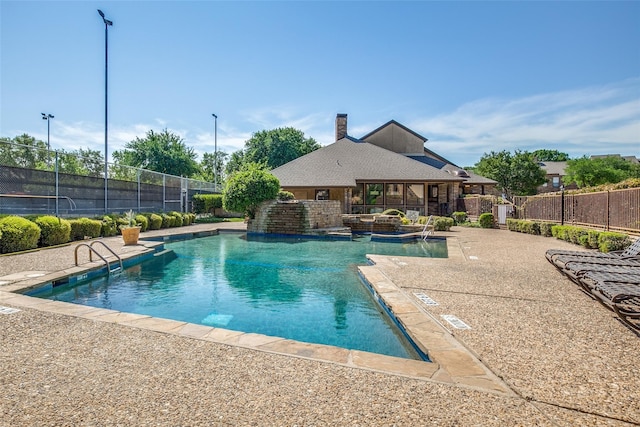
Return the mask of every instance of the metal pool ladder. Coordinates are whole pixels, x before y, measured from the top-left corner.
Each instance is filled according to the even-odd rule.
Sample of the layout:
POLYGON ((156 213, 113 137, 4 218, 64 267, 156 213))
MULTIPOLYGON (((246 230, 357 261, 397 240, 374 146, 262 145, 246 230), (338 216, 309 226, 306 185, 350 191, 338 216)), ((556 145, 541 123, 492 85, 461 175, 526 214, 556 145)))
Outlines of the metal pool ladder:
POLYGON ((108 274, 122 272, 123 268, 122 258, 118 255, 109 247, 102 241, 96 240, 90 244, 82 243, 78 244, 75 249, 75 265, 78 266, 78 249, 83 246, 87 247, 89 250, 89 257, 91 262, 93 262, 92 257, 94 253, 104 262, 107 267, 108 274), (97 243, 100 244, 116 257, 120 265, 112 269, 109 263, 104 256, 97 252, 93 245, 97 243))

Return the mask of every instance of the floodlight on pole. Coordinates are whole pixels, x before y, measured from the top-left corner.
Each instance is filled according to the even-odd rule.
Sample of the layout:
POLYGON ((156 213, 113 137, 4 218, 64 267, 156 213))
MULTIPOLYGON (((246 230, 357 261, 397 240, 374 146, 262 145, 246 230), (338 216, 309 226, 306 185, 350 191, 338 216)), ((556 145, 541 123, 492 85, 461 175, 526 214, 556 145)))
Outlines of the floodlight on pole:
POLYGON ((218 167, 217 148, 217 115, 212 113, 212 115, 214 118, 214 191, 218 192, 217 182, 218 170, 217 165, 218 167))
POLYGON ((108 210, 108 198, 107 194, 108 186, 108 27, 114 25, 111 20, 106 19, 105 14, 98 8, 98 12, 102 19, 105 25, 105 99, 105 104, 104 117, 105 121, 104 134, 104 207, 105 214, 108 210))
POLYGON ((47 121, 47 150, 50 151, 50 119, 52 119, 55 117, 51 114, 49 114, 41 113, 42 117, 42 119, 47 121))

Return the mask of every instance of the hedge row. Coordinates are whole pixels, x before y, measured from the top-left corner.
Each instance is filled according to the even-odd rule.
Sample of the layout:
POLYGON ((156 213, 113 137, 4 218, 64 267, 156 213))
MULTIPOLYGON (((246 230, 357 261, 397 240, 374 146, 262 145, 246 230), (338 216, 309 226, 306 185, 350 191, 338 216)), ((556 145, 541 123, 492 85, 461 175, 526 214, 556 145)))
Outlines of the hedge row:
POLYGON ((583 246, 590 249, 598 249, 602 252, 608 252, 612 251, 623 250, 632 243, 628 235, 622 233, 602 231, 567 225, 562 225, 546 222, 526 220, 507 219, 507 230, 555 238, 583 246))
MULTIPOLYGON (((52 246, 89 238, 114 236, 120 233, 120 226, 129 224, 123 215, 111 214, 98 219, 81 218, 68 220, 49 215, 25 217, 9 215, 0 218, 0 253, 8 253, 24 251, 41 247, 52 246)), ((142 231, 189 225, 195 221, 195 214, 190 213, 170 212, 158 214, 152 213, 136 215, 135 219, 142 231)))
POLYGON ((197 194, 193 196, 193 208, 195 213, 199 214, 210 213, 214 213, 215 209, 222 209, 222 195, 218 194, 197 194))

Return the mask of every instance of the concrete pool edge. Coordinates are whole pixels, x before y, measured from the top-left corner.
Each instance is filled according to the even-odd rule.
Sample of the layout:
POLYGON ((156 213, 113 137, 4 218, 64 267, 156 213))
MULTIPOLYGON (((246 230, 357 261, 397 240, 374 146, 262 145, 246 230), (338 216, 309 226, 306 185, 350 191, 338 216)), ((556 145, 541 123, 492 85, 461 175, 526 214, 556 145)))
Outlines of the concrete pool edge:
MULTIPOLYGON (((282 338, 228 330, 147 316, 42 299, 14 293, 21 289, 30 288, 72 275, 80 275, 104 267, 97 263, 88 263, 81 266, 41 275, 31 271, 0 288, 0 302, 23 308, 71 316, 93 321, 107 322, 174 335, 284 355, 338 364, 349 367, 456 385, 499 394, 513 394, 509 388, 459 343, 413 301, 384 276, 377 265, 361 266, 361 274, 374 288, 384 304, 391 310, 411 337, 430 357, 434 363, 400 358, 324 345, 304 343, 282 338)), ((141 241, 139 245, 123 248, 123 260, 155 253, 162 249, 162 242, 141 241)), ((377 262, 398 262, 402 257, 375 256, 377 262)), ((447 238, 450 256, 457 257, 456 250, 462 254, 458 244, 450 244, 447 238)))

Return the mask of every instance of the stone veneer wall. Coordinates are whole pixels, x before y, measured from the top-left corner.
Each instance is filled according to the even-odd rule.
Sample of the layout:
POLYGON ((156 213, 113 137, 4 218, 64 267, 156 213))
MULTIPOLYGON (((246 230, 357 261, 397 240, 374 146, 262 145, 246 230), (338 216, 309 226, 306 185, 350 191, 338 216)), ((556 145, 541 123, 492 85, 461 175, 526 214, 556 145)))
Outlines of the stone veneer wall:
POLYGON ((342 216, 340 202, 331 200, 324 201, 306 200, 295 200, 293 201, 269 201, 262 204, 256 214, 255 219, 250 220, 247 227, 248 232, 274 234, 306 234, 315 229, 342 227, 342 216))
POLYGON ((345 227, 349 227, 354 232, 361 232, 386 233, 398 231, 402 223, 399 216, 389 215, 357 214, 346 214, 342 216, 342 221, 345 227))

